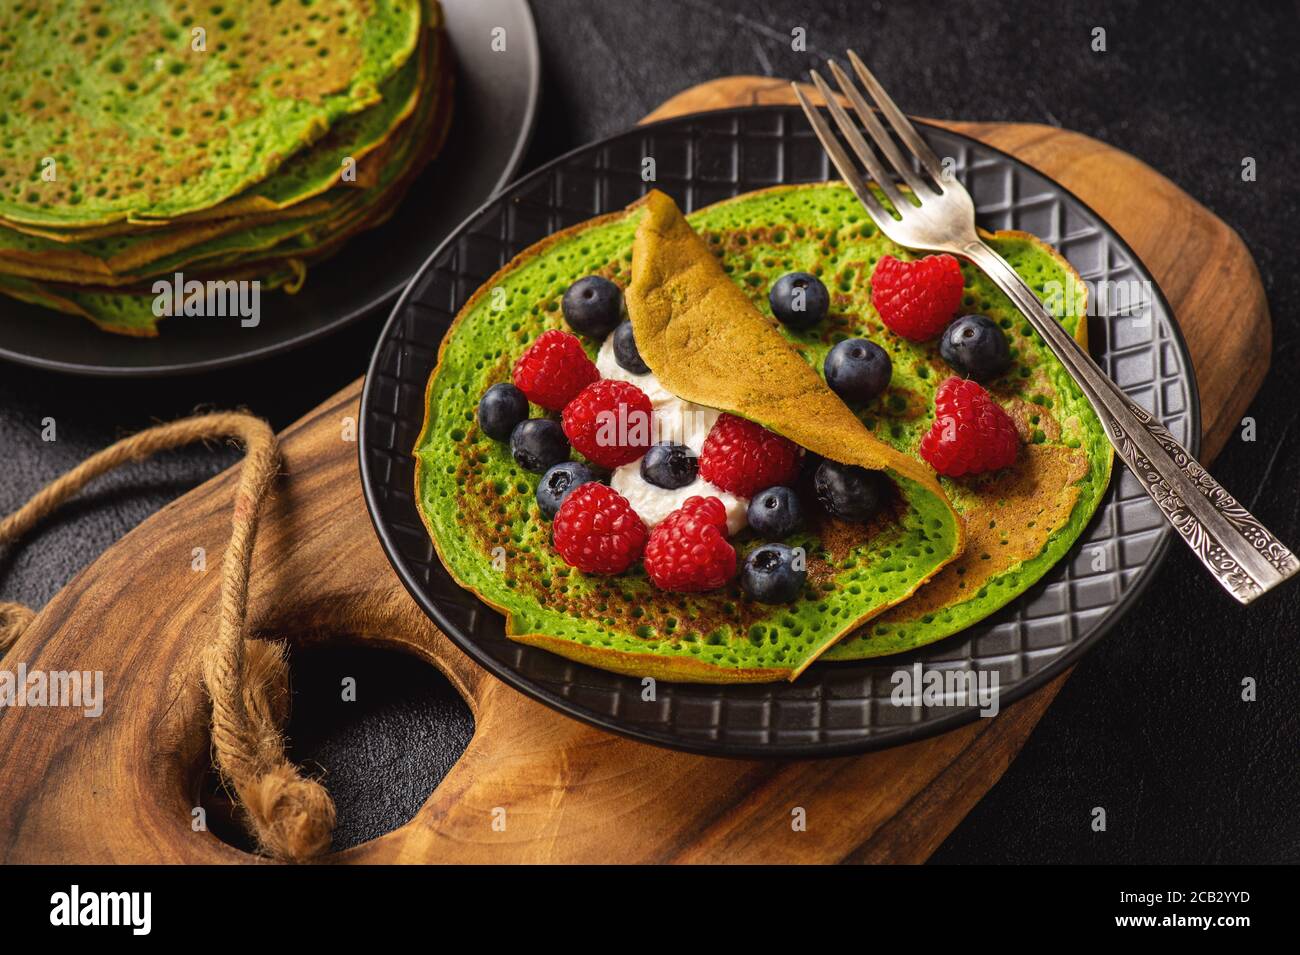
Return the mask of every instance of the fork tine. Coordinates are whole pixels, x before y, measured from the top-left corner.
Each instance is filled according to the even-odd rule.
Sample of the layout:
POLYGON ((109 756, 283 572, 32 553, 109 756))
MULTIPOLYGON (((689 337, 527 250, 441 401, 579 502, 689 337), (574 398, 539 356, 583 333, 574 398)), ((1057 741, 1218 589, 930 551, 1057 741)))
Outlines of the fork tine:
POLYGON ((942 190, 943 174, 940 160, 872 74, 854 51, 848 50, 848 56, 856 73, 906 146, 915 154, 934 180, 936 187, 942 190))
POLYGON ((863 138, 856 125, 844 110, 828 86, 814 69, 810 75, 816 87, 826 103, 839 128, 861 163, 866 166, 869 174, 897 210, 907 201, 901 194, 880 160, 863 138))
POLYGON ((844 95, 848 98, 862 123, 875 144, 919 200, 926 195, 937 195, 933 187, 914 171, 913 165, 903 154, 885 130, 855 84, 834 60, 828 60, 828 65, 844 95))
POLYGON ((797 83, 792 83, 795 94, 818 139, 844 180, 878 225, 882 218, 892 221, 891 217, 865 183, 856 167, 832 132, 817 108, 813 106, 797 83))

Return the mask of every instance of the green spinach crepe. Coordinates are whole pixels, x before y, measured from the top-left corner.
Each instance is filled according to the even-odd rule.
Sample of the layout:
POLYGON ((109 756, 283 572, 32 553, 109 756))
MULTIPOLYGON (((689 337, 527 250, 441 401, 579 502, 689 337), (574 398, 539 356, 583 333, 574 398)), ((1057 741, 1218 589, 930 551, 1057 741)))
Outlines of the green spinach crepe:
MULTIPOLYGON (((506 614, 508 636, 605 669, 665 679, 723 683, 792 679, 815 659, 854 659, 908 650, 956 632, 997 609, 1036 581, 1076 541, 1108 484, 1111 456, 1103 430, 1076 386, 1009 301, 972 267, 963 266, 966 310, 997 320, 1012 342, 1013 366, 987 388, 1014 420, 1025 443, 1014 467, 968 479, 938 478, 915 457, 919 439, 932 424, 934 391, 951 374, 934 343, 910 343, 885 329, 870 302, 870 276, 881 256, 916 257, 881 236, 847 188, 830 183, 772 189, 720 203, 681 219, 671 201, 656 193, 626 210, 566 230, 529 249, 492 277, 461 311, 444 339, 428 390, 425 426, 416 446, 416 502, 443 564, 460 583, 506 614), (609 578, 582 575, 555 555, 534 497, 537 478, 517 467, 508 450, 477 430, 475 404, 488 385, 508 379, 513 360, 545 329, 564 327, 558 301, 569 284, 586 274, 601 274, 623 287, 644 360, 672 392, 689 401, 745 415, 826 457, 885 469, 897 491, 892 507, 868 525, 851 525, 818 513, 806 531, 787 540, 808 553, 808 581, 803 597, 777 608, 748 601, 735 585, 702 595, 658 591, 639 569, 609 578), (820 382, 821 363, 833 343, 866 336, 888 350, 895 370, 887 392, 853 413, 820 382), (794 270, 816 273, 833 293, 830 314, 814 328, 796 332, 772 320, 766 293, 778 276, 794 270), (691 243, 697 232, 716 264, 703 262, 691 243)), ((1029 234, 1004 232, 989 239, 1051 306, 1084 293, 1081 281, 1062 257, 1029 234)), ((1061 322, 1082 341, 1087 331, 1080 314, 1059 314, 1061 322)), ((760 542, 747 530, 732 540, 741 557, 760 542)))

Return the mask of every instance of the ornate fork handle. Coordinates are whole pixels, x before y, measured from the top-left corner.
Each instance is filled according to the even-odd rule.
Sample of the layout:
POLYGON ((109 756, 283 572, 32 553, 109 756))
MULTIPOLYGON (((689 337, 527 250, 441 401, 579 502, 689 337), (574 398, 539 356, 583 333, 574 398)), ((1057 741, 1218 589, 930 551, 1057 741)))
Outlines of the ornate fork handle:
POLYGON ((1178 441, 1144 409, 1133 402, 1106 376, 1074 338, 1048 313, 1031 289, 998 253, 978 239, 951 250, 971 260, 1011 298, 1078 383, 1105 426, 1114 447, 1140 481, 1144 489, 1208 569, 1235 598, 1245 605, 1300 570, 1300 561, 1250 513, 1234 499, 1178 441))

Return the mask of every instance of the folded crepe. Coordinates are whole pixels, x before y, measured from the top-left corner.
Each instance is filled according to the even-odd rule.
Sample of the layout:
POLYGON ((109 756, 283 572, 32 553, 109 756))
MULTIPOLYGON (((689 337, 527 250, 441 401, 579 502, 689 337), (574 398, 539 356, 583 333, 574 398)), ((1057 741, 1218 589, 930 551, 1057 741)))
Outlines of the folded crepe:
MULTIPOLYGON (((655 192, 628 209, 569 228, 524 251, 472 295, 446 334, 428 387, 425 425, 416 445, 416 504, 443 564, 457 581, 505 614, 507 636, 598 667, 634 675, 702 682, 758 682, 794 678, 815 659, 858 659, 910 649, 959 631, 1025 591, 1069 549, 1094 512, 1109 481, 1111 454, 1103 429, 1073 381, 1001 291, 966 265, 964 311, 985 313, 1003 328, 1012 344, 1013 366, 987 388, 1014 419, 1025 443, 1013 468, 958 480, 938 478, 916 456, 917 444, 933 420, 933 392, 950 373, 935 343, 909 343, 886 330, 870 303, 870 276, 880 256, 915 257, 880 234, 842 183, 823 183, 754 192, 682 216, 667 197, 655 192), (534 499, 537 477, 517 468, 507 448, 478 431, 474 407, 487 386, 509 379, 512 362, 544 329, 565 327, 558 302, 569 284, 586 274, 602 274, 623 288, 642 357, 668 389, 683 399, 749 417, 825 458, 884 471, 898 491, 889 509, 868 525, 849 525, 815 512, 806 531, 786 541, 808 553, 809 579, 803 598, 775 608, 749 602, 735 586, 704 594, 670 594, 657 590, 638 568, 613 578, 584 576, 557 557, 534 499), (869 336, 888 350, 895 368, 890 388, 866 407, 851 410, 826 388, 819 373, 826 353, 838 340, 869 336), (778 276, 796 270, 818 273, 832 293, 831 313, 814 328, 796 331, 774 322, 766 293, 778 276)), ((987 238, 1031 284, 1072 334, 1085 342, 1083 311, 1084 285, 1065 260, 1031 235, 1003 231, 987 238)), ((741 557, 760 542, 748 530, 732 539, 741 557)))
MULTIPOLYGON (((793 679, 845 634, 907 597, 961 552, 963 527, 928 468, 873 437, 731 279, 667 197, 656 192, 624 213, 579 226, 529 249, 484 285, 505 295, 471 297, 448 333, 429 386, 425 428, 417 445, 417 501, 443 563, 458 581, 505 614, 509 637, 615 672, 674 680, 725 683, 793 679), (540 331, 562 324, 554 304, 570 282, 594 270, 618 273, 630 245, 632 274, 626 302, 643 358, 668 389, 683 399, 752 418, 815 453, 886 473, 898 492, 883 513, 864 526, 824 517, 799 542, 808 555, 809 585, 794 603, 772 607, 745 599, 735 584, 709 593, 679 594, 659 591, 639 568, 614 577, 587 576, 568 568, 550 546, 549 529, 532 500, 537 480, 516 466, 505 447, 482 436, 474 423, 474 405, 485 387, 506 377, 513 360, 540 331)), ((736 541, 742 552, 758 543, 751 537, 736 541)))

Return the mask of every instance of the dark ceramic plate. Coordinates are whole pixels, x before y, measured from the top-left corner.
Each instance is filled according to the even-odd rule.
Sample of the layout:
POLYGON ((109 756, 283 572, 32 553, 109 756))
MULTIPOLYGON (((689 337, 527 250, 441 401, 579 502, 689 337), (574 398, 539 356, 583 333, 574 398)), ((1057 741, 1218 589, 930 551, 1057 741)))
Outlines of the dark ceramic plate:
MULTIPOLYGON (((624 206, 649 187, 640 178, 642 156, 656 157, 659 186, 689 210, 763 186, 832 179, 826 159, 797 108, 755 107, 684 117, 631 130, 568 154, 516 183, 473 215, 438 250, 397 304, 373 357, 363 392, 360 458, 367 504, 383 545, 405 585, 431 618, 470 655, 507 683, 569 715, 639 740, 707 754, 750 757, 813 757, 846 754, 906 743, 977 719, 974 707, 896 707, 889 702, 898 670, 997 672, 1002 707, 1041 686, 1074 662, 1116 622, 1149 582, 1169 543, 1170 531, 1131 473, 1119 467, 1098 512, 1078 543, 1040 582, 999 613, 961 633, 910 653, 865 662, 815 664, 793 684, 742 686, 659 684, 656 702, 642 702, 642 681, 601 671, 504 638, 502 617, 455 584, 438 561, 414 506, 412 449, 423 422, 425 388, 442 334, 466 299, 514 254, 558 229, 624 206)), ((1188 354, 1166 301, 1132 251, 1100 218, 1065 189, 1004 153, 938 127, 921 127, 937 154, 954 159, 956 173, 972 192, 982 227, 1029 230, 1062 251, 1089 282, 1140 282, 1149 293, 1119 313, 1089 319, 1094 355, 1122 388, 1194 452, 1199 445, 1199 403, 1188 354)))
POLYGON ((196 372, 240 364, 303 345, 390 305, 437 246, 473 210, 516 175, 533 128, 540 85, 540 60, 532 16, 525 0, 442 0, 456 69, 454 121, 443 151, 415 182, 391 220, 353 239, 332 259, 313 267, 300 294, 268 294, 261 302, 261 322, 256 328, 242 328, 236 319, 167 319, 155 339, 139 340, 100 332, 90 322, 0 296, 0 357, 53 370, 97 376, 154 376, 196 372), (506 29, 506 50, 491 50, 492 29, 506 29))

